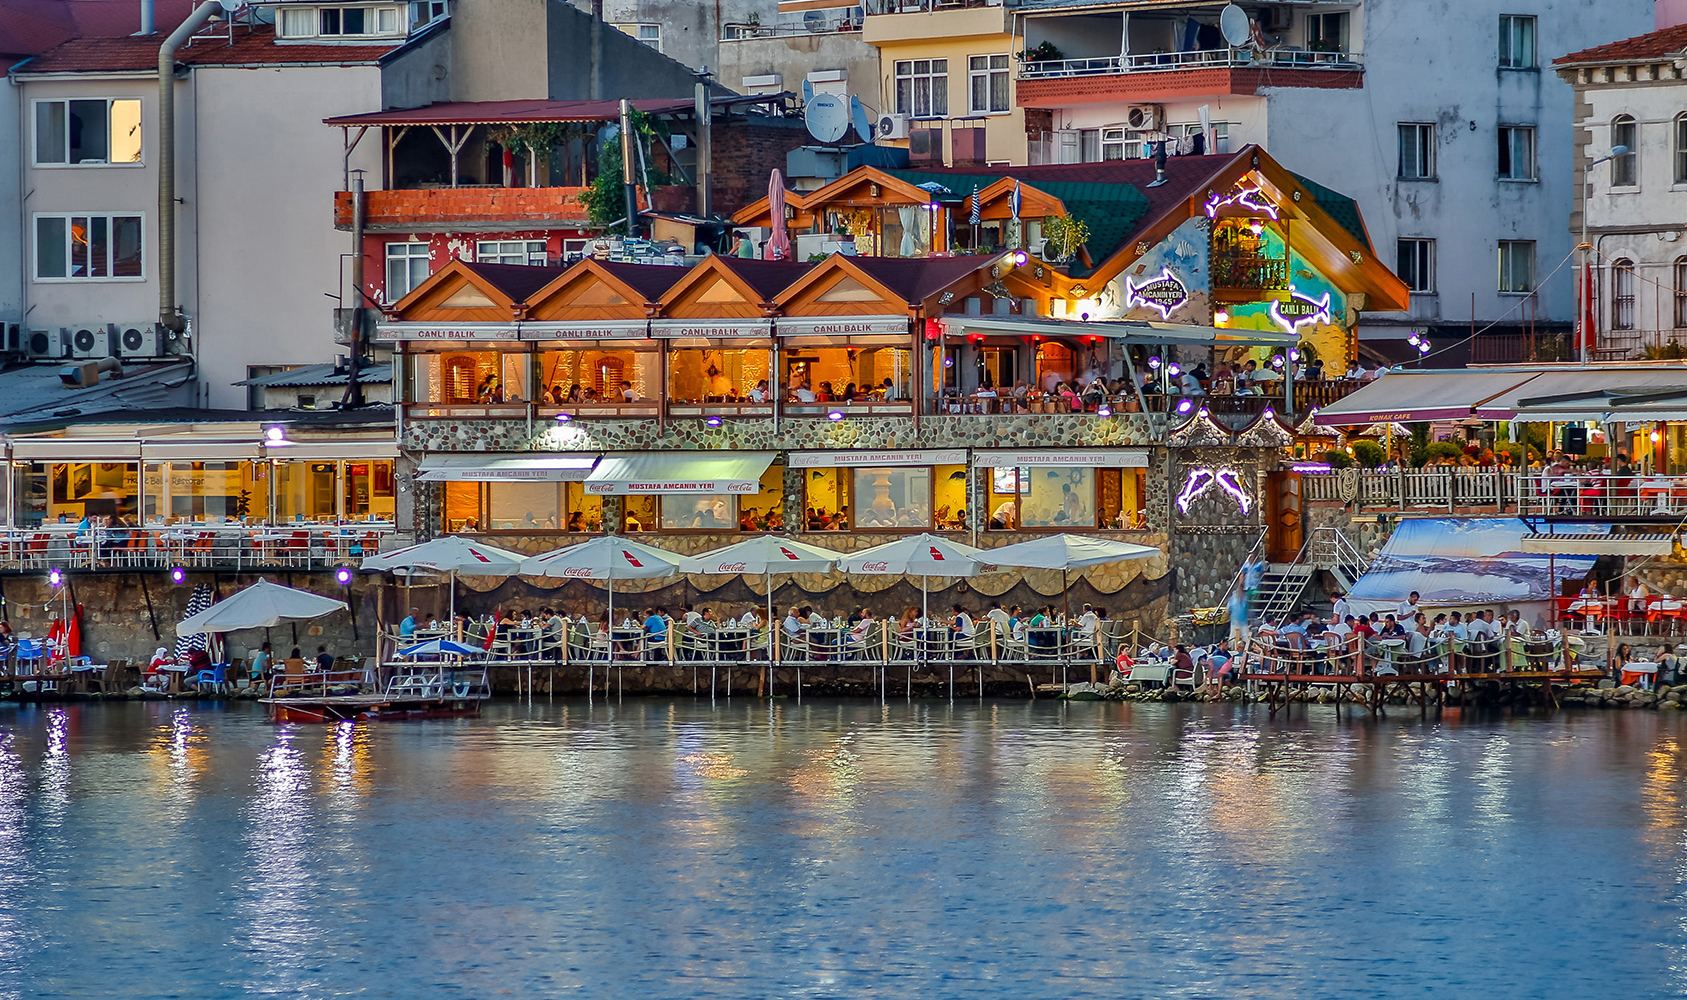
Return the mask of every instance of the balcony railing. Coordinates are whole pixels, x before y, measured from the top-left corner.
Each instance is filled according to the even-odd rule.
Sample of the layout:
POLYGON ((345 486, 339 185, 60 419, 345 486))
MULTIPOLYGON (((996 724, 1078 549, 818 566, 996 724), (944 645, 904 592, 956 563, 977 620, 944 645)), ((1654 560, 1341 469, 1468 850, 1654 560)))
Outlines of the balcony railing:
POLYGON ((951 10, 1002 6, 1003 0, 864 0, 863 7, 868 15, 928 12, 951 10))
POLYGON ((333 568, 379 552, 381 541, 396 531, 391 522, 355 522, 333 525, 293 522, 268 525, 194 523, 138 528, 103 528, 79 530, 75 525, 47 525, 37 528, 0 529, 0 570, 26 572, 51 570, 165 570, 170 568, 236 570, 274 568, 305 570, 333 568))
POLYGON ((1486 508, 1533 516, 1596 520, 1625 518, 1674 520, 1687 513, 1687 476, 1616 476, 1597 472, 1556 475, 1535 470, 1518 470, 1501 467, 1438 466, 1415 469, 1357 470, 1303 477, 1303 494, 1308 501, 1350 503, 1362 508, 1398 510, 1422 509, 1455 510, 1486 508))
POLYGON ((1214 255, 1211 260, 1212 285, 1216 288, 1263 290, 1285 290, 1290 287, 1288 261, 1284 259, 1276 259, 1248 256, 1214 255))
POLYGON ((861 32, 863 27, 863 11, 857 7, 827 11, 811 10, 800 17, 784 19, 771 23, 748 24, 744 23, 723 25, 721 41, 742 41, 758 39, 861 32))
POLYGON ((1080 76, 1157 72, 1171 72, 1202 68, 1338 69, 1353 70, 1361 67, 1361 58, 1356 53, 1277 49, 1260 52, 1238 49, 1218 49, 1181 52, 1034 61, 1021 63, 1019 79, 1045 79, 1080 76))

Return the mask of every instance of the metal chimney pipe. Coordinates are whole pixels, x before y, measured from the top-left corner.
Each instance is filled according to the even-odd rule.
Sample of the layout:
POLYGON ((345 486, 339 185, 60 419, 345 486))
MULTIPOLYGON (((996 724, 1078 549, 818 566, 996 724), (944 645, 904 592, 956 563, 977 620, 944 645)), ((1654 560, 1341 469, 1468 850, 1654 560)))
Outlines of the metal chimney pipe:
POLYGON ((140 24, 139 29, 135 34, 139 36, 152 35, 155 31, 154 4, 155 0, 140 0, 140 24))
POLYGON ((158 57, 159 177, 158 205, 159 215, 159 289, 160 323, 172 332, 179 333, 185 329, 185 322, 177 303, 175 244, 176 203, 174 96, 173 89, 175 52, 196 31, 223 9, 217 0, 207 0, 198 6, 186 20, 171 33, 161 46, 158 57))

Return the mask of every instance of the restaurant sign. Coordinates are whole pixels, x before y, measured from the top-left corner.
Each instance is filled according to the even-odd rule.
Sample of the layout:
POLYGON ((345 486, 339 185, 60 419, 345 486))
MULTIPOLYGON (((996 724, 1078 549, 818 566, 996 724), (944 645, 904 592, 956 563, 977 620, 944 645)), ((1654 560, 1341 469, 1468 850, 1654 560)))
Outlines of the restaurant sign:
POLYGON ((875 466, 925 466, 966 464, 966 452, 963 448, 962 449, 928 450, 796 452, 788 455, 787 464, 792 468, 821 468, 875 466))
POLYGON ((612 480, 588 481, 584 485, 585 493, 597 495, 657 494, 661 493, 722 494, 752 495, 760 492, 760 482, 756 480, 656 481, 645 482, 612 480))
POLYGON ((380 341, 505 341, 520 339, 520 326, 515 323, 449 323, 401 322, 396 321, 376 324, 375 340, 380 341))
POLYGON ((1327 291, 1319 299, 1290 288, 1287 299, 1271 301, 1269 309, 1271 317, 1287 332, 1293 334, 1302 326, 1317 323, 1328 325, 1332 322, 1332 293, 1327 291))
POLYGON ((1148 464, 1148 449, 1097 449, 1081 450, 1045 449, 1041 450, 1003 450, 979 451, 975 453, 975 463, 979 468, 1045 467, 1145 468, 1148 464))
POLYGON ((1189 289, 1169 268, 1163 268, 1159 275, 1140 284, 1135 283, 1128 275, 1124 279, 1126 307, 1131 308, 1142 306, 1153 308, 1165 319, 1174 311, 1186 303, 1189 298, 1189 289))
POLYGON ((777 333, 781 336, 829 336, 888 335, 908 336, 910 329, 910 322, 907 316, 888 315, 884 316, 781 317, 777 321, 777 333))
POLYGON ((694 338, 711 339, 766 338, 771 336, 771 322, 766 318, 723 319, 689 319, 655 320, 650 322, 650 333, 652 337, 668 339, 694 338))

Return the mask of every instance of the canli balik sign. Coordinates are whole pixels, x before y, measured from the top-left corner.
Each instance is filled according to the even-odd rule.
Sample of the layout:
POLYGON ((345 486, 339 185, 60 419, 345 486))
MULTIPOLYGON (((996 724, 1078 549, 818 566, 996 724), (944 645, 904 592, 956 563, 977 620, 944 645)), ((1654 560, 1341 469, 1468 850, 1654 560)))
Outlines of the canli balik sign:
POLYGON ((1159 312, 1162 319, 1167 319, 1171 313, 1188 301, 1189 295, 1187 286, 1168 268, 1162 268, 1160 275, 1137 285, 1129 276, 1125 278, 1125 301, 1127 307, 1146 306, 1159 312))

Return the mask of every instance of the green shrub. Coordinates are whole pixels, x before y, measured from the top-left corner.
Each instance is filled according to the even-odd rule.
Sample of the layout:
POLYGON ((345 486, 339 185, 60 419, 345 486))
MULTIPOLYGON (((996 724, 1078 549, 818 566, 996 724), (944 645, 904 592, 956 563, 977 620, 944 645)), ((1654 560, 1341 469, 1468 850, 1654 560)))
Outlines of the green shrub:
POLYGON ((1383 464, 1387 456, 1382 446, 1368 440, 1360 440, 1353 443, 1352 448, 1354 460, 1362 467, 1368 469, 1374 469, 1383 464))
POLYGON ((1423 458, 1418 464, 1423 465, 1445 458, 1456 461, 1464 456, 1464 450, 1460 445, 1446 441, 1438 441, 1428 444, 1422 451, 1423 458))
POLYGON ((1323 453, 1319 456, 1320 460, 1328 464, 1334 469, 1345 469, 1353 466, 1353 459, 1345 451, 1337 450, 1332 450, 1323 453))

